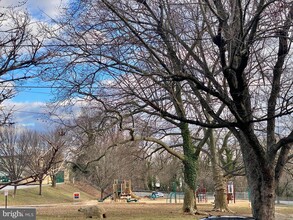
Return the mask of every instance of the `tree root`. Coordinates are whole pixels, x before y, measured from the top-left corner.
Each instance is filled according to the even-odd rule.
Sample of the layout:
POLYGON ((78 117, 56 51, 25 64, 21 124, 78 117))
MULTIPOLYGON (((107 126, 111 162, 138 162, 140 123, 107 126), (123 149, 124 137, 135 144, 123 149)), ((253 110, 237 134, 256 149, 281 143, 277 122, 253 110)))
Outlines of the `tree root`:
POLYGON ((203 211, 200 211, 196 210, 194 214, 197 215, 208 215, 208 213, 203 211))
POLYGON ((190 212, 185 212, 185 214, 194 215, 209 215, 208 212, 201 211, 197 210, 194 210, 190 212))
POLYGON ((215 208, 211 210, 213 211, 220 212, 227 212, 231 213, 235 213, 237 212, 233 211, 227 207, 228 208, 222 208, 224 209, 219 208, 215 208))

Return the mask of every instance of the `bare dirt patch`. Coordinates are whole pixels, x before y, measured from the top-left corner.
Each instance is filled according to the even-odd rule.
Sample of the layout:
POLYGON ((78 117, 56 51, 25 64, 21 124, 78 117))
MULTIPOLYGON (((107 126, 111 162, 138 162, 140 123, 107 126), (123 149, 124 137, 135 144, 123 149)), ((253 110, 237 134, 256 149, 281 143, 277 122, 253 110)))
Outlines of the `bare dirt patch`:
MULTIPOLYGON (((109 201, 102 203, 95 201, 90 201, 81 203, 77 203, 58 205, 53 205, 50 207, 37 207, 38 220, 41 219, 84 219, 81 213, 78 213, 78 208, 82 206, 91 205, 95 204, 101 206, 106 209, 107 213, 107 219, 120 220, 124 219, 137 220, 161 220, 174 219, 179 220, 198 219, 206 216, 195 216, 182 213, 182 204, 180 203, 174 204, 166 203, 165 199, 153 200, 143 199, 137 202, 128 203, 124 201, 118 202, 113 202, 109 201)), ((218 215, 224 213, 211 212, 212 208, 212 204, 207 203, 205 204, 198 204, 198 208, 202 211, 208 212, 211 215, 218 215)), ((249 209, 247 205, 245 208, 248 211, 241 210, 244 214, 249 213, 249 209)), ((229 213, 225 213, 225 215, 229 215, 229 213)))

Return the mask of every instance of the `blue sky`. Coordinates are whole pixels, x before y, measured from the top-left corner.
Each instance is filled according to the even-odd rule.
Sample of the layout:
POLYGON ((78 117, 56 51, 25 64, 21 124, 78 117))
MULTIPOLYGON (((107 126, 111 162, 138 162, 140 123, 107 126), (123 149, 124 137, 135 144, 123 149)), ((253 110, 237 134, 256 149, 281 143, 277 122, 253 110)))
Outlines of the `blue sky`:
POLYGON ((33 82, 28 82, 22 85, 18 86, 16 84, 16 90, 17 88, 18 92, 16 95, 12 100, 16 102, 48 102, 52 101, 53 96, 51 90, 52 89, 48 87, 50 86, 43 83, 35 83, 32 81, 33 82))
MULTIPOLYGON (((16 124, 24 126, 33 129, 46 129, 46 127, 49 123, 44 120, 43 114, 48 111, 45 105, 53 99, 50 88, 46 88, 46 85, 39 82, 32 81, 19 85, 17 85, 16 88, 19 92, 14 98, 5 102, 5 106, 8 108, 13 108, 14 114, 13 120, 16 124)), ((62 6, 68 2, 68 0, 26 0, 24 5, 19 6, 20 2, 25 2, 18 0, 0 0, 0 7, 13 7, 17 6, 17 10, 27 10, 35 21, 50 22, 50 18, 57 18, 60 14, 60 9, 62 9, 62 6)))

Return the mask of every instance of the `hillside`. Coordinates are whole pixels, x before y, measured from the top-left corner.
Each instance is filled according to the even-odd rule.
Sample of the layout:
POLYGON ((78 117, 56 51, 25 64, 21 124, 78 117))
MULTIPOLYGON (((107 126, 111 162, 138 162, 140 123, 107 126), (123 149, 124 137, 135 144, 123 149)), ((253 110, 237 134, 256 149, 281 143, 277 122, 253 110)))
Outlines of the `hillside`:
MULTIPOLYGON (((81 202, 98 199, 97 194, 98 196, 98 191, 93 188, 89 186, 81 185, 65 184, 58 184, 56 188, 54 188, 49 185, 43 185, 43 192, 42 196, 38 195, 38 187, 35 187, 23 189, 18 189, 15 198, 12 197, 12 191, 13 190, 9 191, 8 200, 8 206, 25 205, 32 205, 49 204, 62 203, 81 202), (80 200, 73 200, 73 192, 80 192, 80 200)), ((2 198, 4 198, 0 200, 0 206, 4 206, 5 202, 4 191, 1 191, 2 198)))

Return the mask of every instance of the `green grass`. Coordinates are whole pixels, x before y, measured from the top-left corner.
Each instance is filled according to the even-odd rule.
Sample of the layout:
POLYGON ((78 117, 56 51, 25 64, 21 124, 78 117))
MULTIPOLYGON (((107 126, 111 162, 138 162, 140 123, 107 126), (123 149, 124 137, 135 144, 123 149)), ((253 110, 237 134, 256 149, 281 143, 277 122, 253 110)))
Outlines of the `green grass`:
MULTIPOLYGON (((35 205, 43 204, 66 203, 74 202, 73 197, 73 192, 80 192, 80 198, 78 201, 82 202, 85 201, 96 199, 96 198, 82 191, 76 187, 70 184, 59 184, 54 188, 48 185, 43 185, 42 196, 38 195, 40 189, 37 187, 22 189, 18 189, 15 197, 12 196, 13 192, 12 190, 9 191, 8 198, 8 207, 11 206, 35 205)), ((3 199, 0 200, 0 206, 5 206, 5 201, 4 192, 1 192, 3 199)))

